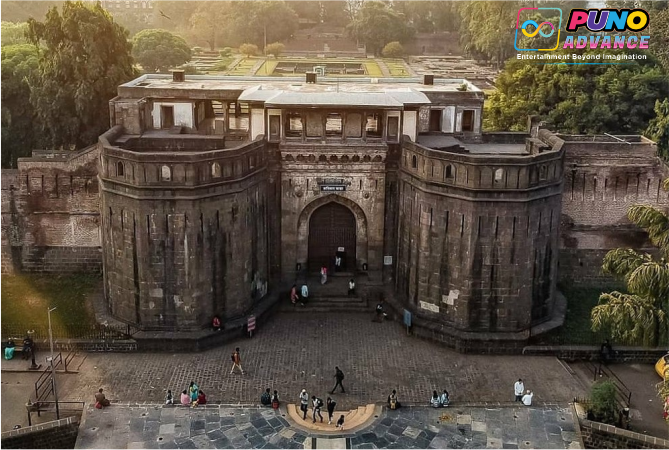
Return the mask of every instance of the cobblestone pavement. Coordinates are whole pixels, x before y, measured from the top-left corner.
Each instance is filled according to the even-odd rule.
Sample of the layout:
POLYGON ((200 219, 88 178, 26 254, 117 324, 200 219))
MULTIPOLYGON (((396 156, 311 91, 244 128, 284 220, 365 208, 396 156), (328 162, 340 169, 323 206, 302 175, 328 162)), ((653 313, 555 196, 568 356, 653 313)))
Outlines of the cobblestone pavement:
POLYGON ((452 408, 438 410, 427 407, 402 408, 396 411, 385 411, 367 427, 347 436, 312 436, 291 426, 281 411, 254 408, 208 407, 193 409, 182 407, 113 405, 103 410, 97 410, 90 406, 80 429, 76 448, 159 448, 163 449, 228 448, 352 448, 356 449, 399 448, 581 448, 577 439, 570 409, 566 407, 452 408))
POLYGON ((104 388, 108 398, 124 402, 161 402, 167 388, 177 395, 192 381, 196 381, 207 394, 211 403, 257 403, 261 392, 267 387, 278 390, 283 401, 294 402, 303 386, 311 394, 325 397, 334 384, 334 366, 339 366, 345 373, 344 385, 347 394, 335 394, 339 406, 347 409, 370 403, 384 402, 391 389, 397 389, 401 402, 426 404, 433 390, 448 389, 453 403, 474 402, 507 402, 513 400, 513 384, 519 377, 524 379, 526 388, 534 390, 537 404, 567 402, 584 395, 583 388, 554 357, 464 355, 434 343, 407 336, 402 326, 393 322, 373 323, 367 314, 341 313, 334 314, 280 313, 250 338, 243 338, 219 348, 200 353, 186 354, 139 353, 90 353, 79 367, 79 374, 61 389, 67 400, 90 400, 99 387, 104 388), (242 363, 246 375, 230 374, 232 352, 236 346, 241 347, 242 363))

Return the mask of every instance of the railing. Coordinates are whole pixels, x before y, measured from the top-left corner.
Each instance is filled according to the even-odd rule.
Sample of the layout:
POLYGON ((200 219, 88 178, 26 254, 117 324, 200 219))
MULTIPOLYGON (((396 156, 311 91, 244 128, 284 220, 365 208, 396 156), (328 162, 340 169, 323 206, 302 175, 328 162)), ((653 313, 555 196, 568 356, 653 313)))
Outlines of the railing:
MULTIPOLYGON (((138 330, 130 325, 111 325, 107 326, 99 325, 91 325, 68 324, 64 325, 52 325, 53 339, 70 339, 101 340, 105 341, 130 339, 138 330)), ((0 330, 1 340, 5 342, 12 338, 18 347, 19 346, 29 330, 33 340, 49 340, 49 331, 48 326, 41 324, 22 324, 2 323, 0 330)))
POLYGON ((616 399, 620 410, 631 407, 631 402, 632 392, 617 375, 601 362, 598 363, 594 362, 589 362, 588 364, 590 371, 594 373, 593 377, 593 381, 596 381, 598 377, 606 376, 614 385, 616 389, 616 399))

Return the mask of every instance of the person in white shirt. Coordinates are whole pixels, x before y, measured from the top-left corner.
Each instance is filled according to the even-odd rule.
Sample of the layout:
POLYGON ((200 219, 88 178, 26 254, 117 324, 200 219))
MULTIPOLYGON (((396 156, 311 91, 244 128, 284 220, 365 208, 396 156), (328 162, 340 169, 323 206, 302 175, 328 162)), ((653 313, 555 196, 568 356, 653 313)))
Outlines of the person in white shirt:
POLYGON ((349 283, 348 296, 354 296, 355 294, 355 283, 353 279, 350 279, 349 283))
POLYGON ((522 399, 523 393, 525 389, 524 388, 524 384, 521 378, 514 385, 515 397, 515 401, 519 403, 522 399))
POLYGON ((526 406, 531 406, 532 402, 533 394, 531 391, 532 390, 527 390, 527 392, 522 398, 522 403, 526 406))

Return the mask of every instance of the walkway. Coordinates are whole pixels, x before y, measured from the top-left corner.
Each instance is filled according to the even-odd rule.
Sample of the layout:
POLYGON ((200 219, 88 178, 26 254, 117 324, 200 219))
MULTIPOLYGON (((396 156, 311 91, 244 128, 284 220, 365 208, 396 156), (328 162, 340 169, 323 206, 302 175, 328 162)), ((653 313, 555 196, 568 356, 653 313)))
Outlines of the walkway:
POLYGON ((431 342, 408 336, 401 325, 393 322, 375 323, 371 321, 372 313, 279 313, 258 329, 252 339, 244 338, 207 352, 189 354, 139 353, 89 353, 78 369, 80 374, 61 390, 65 400, 90 400, 99 387, 104 388, 108 398, 124 402, 142 401, 161 402, 167 389, 176 393, 186 388, 190 381, 196 381, 207 394, 210 401, 222 403, 257 403, 264 388, 277 389, 282 399, 290 403, 295 402, 301 389, 306 388, 310 394, 325 397, 334 384, 334 367, 339 366, 345 374, 346 395, 338 393, 334 396, 340 407, 348 409, 385 400, 392 389, 397 389, 400 401, 426 404, 433 390, 448 389, 453 402, 505 402, 513 400, 513 384, 519 378, 524 378, 526 387, 534 391, 536 403, 564 403, 587 393, 555 357, 465 355, 431 342), (235 347, 240 347, 245 375, 230 373, 230 356, 235 347))
POLYGON ((285 412, 265 409, 210 405, 193 409, 181 406, 167 407, 160 405, 113 405, 101 411, 89 406, 79 433, 76 448, 159 448, 163 449, 186 448, 285 448, 289 449, 314 448, 351 448, 355 449, 396 448, 579 448, 569 407, 509 407, 505 408, 459 407, 436 409, 427 407, 405 408, 395 411, 384 410, 369 427, 351 434, 344 433, 337 436, 319 436, 297 429, 287 420, 285 412))

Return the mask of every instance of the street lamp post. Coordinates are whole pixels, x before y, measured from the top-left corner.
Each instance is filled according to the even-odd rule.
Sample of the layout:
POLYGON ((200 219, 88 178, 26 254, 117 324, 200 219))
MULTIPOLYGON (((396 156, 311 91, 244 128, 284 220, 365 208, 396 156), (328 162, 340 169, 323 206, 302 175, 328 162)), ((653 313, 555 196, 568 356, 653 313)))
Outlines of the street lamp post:
POLYGON ((57 309, 55 306, 54 308, 48 309, 49 336, 50 344, 50 360, 52 376, 52 384, 54 396, 57 419, 60 419, 59 414, 59 408, 57 391, 56 376, 54 363, 53 342, 52 334, 51 317, 51 312, 57 309))

